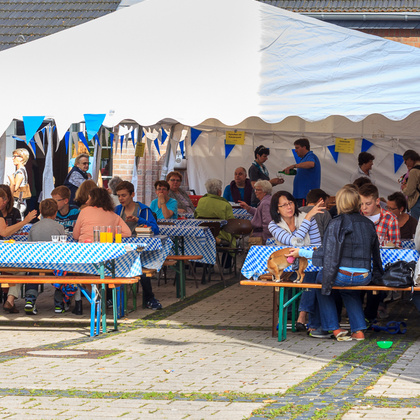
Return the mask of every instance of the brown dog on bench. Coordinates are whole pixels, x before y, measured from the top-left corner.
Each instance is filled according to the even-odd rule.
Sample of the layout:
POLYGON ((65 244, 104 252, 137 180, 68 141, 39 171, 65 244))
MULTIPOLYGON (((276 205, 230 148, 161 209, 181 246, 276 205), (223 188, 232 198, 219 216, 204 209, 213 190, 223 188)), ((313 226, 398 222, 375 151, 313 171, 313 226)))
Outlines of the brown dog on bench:
MULTIPOLYGON (((267 270, 271 273, 273 277, 273 281, 280 282, 280 278, 285 268, 286 268, 294 262, 288 262, 285 255, 289 254, 292 248, 285 248, 280 250, 273 252, 268 259, 267 264, 267 270)), ((308 265, 307 259, 303 257, 299 257, 299 268, 297 272, 297 279, 293 282, 298 283, 302 283, 303 279, 305 275, 304 271, 308 265)))

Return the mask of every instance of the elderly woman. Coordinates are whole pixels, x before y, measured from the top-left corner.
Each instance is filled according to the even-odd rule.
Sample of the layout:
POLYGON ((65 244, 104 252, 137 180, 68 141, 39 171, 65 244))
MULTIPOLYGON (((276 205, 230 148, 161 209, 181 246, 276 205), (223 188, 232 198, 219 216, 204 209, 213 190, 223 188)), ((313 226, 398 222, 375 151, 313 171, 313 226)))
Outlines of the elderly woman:
POLYGON ((333 335, 338 339, 348 339, 363 340, 366 323, 359 291, 340 290, 348 314, 352 335, 347 338, 348 331, 340 328, 335 302, 331 292, 333 286, 360 286, 369 284, 372 278, 380 280, 383 273, 378 238, 374 224, 367 218, 360 214, 360 196, 355 189, 344 187, 336 194, 336 201, 338 212, 338 216, 331 220, 325 232, 322 246, 314 251, 299 249, 293 249, 289 255, 293 257, 301 256, 313 259, 313 264, 322 268, 317 277, 317 282, 322 284, 322 289, 316 291, 319 304, 323 331, 333 331, 333 335))
MULTIPOLYGON (((207 192, 199 201, 193 217, 205 219, 205 218, 226 220, 234 218, 232 208, 228 201, 222 197, 222 181, 218 179, 210 179, 206 181, 205 185, 207 192)), ((234 238, 229 234, 223 231, 218 234, 218 239, 228 241, 234 247, 234 238)))
POLYGON ((158 198, 151 202, 150 208, 156 215, 157 219, 177 219, 178 215, 178 204, 176 200, 169 197, 169 191, 170 187, 167 181, 160 180, 156 181, 154 185, 156 194, 158 198))
POLYGON ((177 171, 172 171, 166 176, 166 180, 169 184, 170 188, 168 196, 176 200, 178 204, 178 213, 182 214, 183 213, 194 214, 195 208, 187 193, 183 191, 180 187, 182 180, 182 175, 177 171))
POLYGON ((272 186, 270 182, 265 180, 259 180, 254 185, 254 191, 259 202, 256 208, 249 205, 243 201, 239 201, 239 204, 249 213, 253 215, 253 219, 251 221, 253 228, 253 232, 251 237, 260 237, 263 245, 271 235, 268 226, 272 219, 270 213, 270 209, 272 186))

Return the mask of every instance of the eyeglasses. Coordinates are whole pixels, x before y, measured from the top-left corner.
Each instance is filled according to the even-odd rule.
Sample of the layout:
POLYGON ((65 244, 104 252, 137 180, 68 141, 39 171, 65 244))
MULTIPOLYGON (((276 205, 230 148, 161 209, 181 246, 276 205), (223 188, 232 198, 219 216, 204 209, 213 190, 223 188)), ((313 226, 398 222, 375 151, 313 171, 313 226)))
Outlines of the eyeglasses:
POLYGON ((254 191, 257 192, 262 192, 262 189, 258 188, 255 188, 254 191))
POLYGON ((61 199, 57 199, 55 200, 57 203, 61 201, 66 200, 62 198, 61 199))
POLYGON ((21 158, 21 156, 19 155, 13 155, 13 159, 16 158, 21 158))
POLYGON ((278 205, 278 208, 282 208, 287 206, 288 207, 292 207, 294 204, 294 202, 290 201, 282 205, 278 205))
POLYGON ((169 179, 169 182, 181 182, 181 180, 179 179, 169 179))
POLYGON ((385 209, 388 210, 394 211, 398 209, 399 208, 395 208, 387 206, 386 205, 385 209))
POLYGON ((156 191, 167 191, 167 188, 156 188, 156 191))

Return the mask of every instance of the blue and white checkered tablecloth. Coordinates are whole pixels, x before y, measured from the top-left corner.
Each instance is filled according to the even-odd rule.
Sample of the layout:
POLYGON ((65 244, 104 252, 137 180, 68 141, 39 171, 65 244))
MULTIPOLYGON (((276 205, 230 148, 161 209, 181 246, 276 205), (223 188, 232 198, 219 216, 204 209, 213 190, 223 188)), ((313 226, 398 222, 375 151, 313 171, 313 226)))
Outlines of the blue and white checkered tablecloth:
MULTIPOLYGON (((233 208, 233 214, 235 218, 240 219, 246 219, 250 220, 254 217, 244 209, 240 208, 233 208)), ((183 217, 186 219, 194 219, 194 214, 182 214, 182 218, 183 217)))
MULTIPOLYGON (((95 266, 103 262, 115 260, 115 273, 116 277, 130 277, 142 274, 140 254, 137 250, 137 244, 114 244, 98 243, 82 244, 76 243, 28 242, 2 243, 0 245, 0 266, 7 267, 19 267, 62 270, 97 275, 98 272, 95 266)), ((105 269, 105 276, 111 276, 110 270, 105 269)))
MULTIPOLYGON (((257 280, 260 275, 268 273, 267 268, 267 262, 269 257, 272 253, 286 247, 276 246, 252 246, 247 255, 244 263, 241 272, 248 279, 252 278, 257 280)), ((419 254, 416 250, 410 249, 382 249, 380 250, 383 267, 388 263, 394 262, 399 260, 410 261, 417 261, 419 258, 419 254)), ((319 271, 321 268, 312 265, 312 260, 308 259, 308 268, 304 271, 309 272, 319 271)), ((291 271, 291 266, 284 270, 287 271, 291 271)), ((303 249, 312 249, 312 247, 303 247, 303 249)))
MULTIPOLYGON (((152 237, 134 237, 122 238, 122 243, 127 243, 140 245, 144 248, 140 255, 142 266, 151 269, 160 270, 166 258, 170 253, 173 247, 173 243, 171 239, 163 235, 157 235, 152 237)), ((27 242, 28 235, 13 235, 5 239, 14 239, 17 242, 27 242)), ((73 238, 71 233, 67 235, 67 241, 70 243, 77 243, 73 238)))
POLYGON ((198 262, 215 265, 216 261, 216 242, 210 230, 207 227, 171 225, 159 225, 159 229, 161 234, 172 237, 184 237, 184 255, 203 255, 203 258, 198 262))

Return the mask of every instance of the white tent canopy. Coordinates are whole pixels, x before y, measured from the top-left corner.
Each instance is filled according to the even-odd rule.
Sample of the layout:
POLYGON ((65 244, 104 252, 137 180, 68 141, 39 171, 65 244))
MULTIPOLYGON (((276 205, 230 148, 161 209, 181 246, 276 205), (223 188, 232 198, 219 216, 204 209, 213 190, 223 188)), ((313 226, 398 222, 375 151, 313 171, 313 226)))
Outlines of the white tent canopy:
MULTIPOLYGON (((294 139, 303 134, 308 135, 326 158, 325 145, 333 143, 333 136, 348 136, 389 141, 386 146, 399 153, 408 144, 402 143, 395 149, 395 139, 412 140, 419 132, 417 112, 420 108, 420 50, 384 39, 346 29, 251 0, 147 0, 90 22, 20 46, 1 52, 0 84, 4 99, 0 105, 0 131, 4 131, 12 119, 24 116, 43 116, 54 118, 61 137, 72 123, 82 121, 84 114, 106 114, 105 125, 111 126, 130 118, 145 127, 163 121, 178 122, 187 126, 219 127, 218 138, 224 126, 236 126, 247 130, 247 147, 236 146, 232 154, 232 159, 240 152, 241 166, 248 166, 253 157, 252 148, 271 137, 280 150, 289 150, 294 139), (317 132, 319 139, 311 136, 317 132)), ((213 169, 211 159, 204 165, 213 175, 222 173, 213 169)), ((387 176, 394 178, 393 169, 387 168, 387 176)), ((220 164, 224 163, 221 154, 215 156, 220 164)), ((227 173, 225 182, 232 180, 232 173, 227 173)), ((229 172, 233 172, 234 162, 229 162, 229 172)), ((330 180, 338 183, 336 175, 330 180)), ((218 145, 213 151, 221 151, 218 145)))

